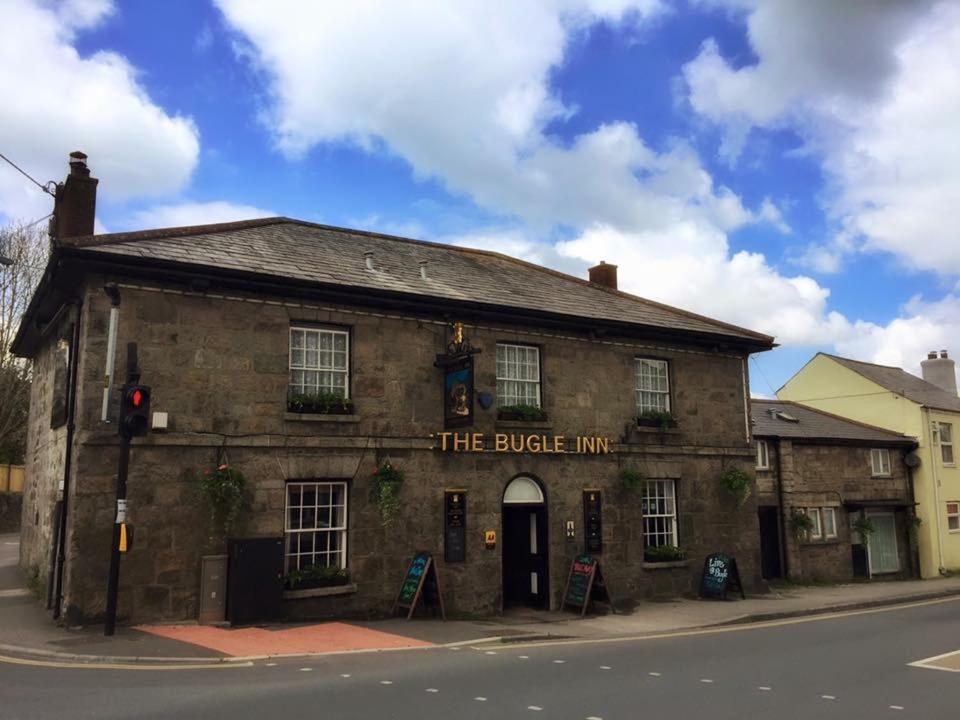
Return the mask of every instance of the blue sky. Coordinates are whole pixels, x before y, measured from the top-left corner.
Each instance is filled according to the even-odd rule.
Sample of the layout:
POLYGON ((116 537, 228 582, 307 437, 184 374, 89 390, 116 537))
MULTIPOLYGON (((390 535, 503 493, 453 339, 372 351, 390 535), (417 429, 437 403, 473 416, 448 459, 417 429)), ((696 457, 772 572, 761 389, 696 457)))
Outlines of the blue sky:
MULTIPOLYGON (((753 391, 768 396, 819 349, 915 369, 928 349, 949 348, 960 330, 960 150, 953 125, 960 109, 960 16, 955 3, 915 2, 844 4, 782 0, 760 3, 749 0, 564 0, 533 2, 298 3, 245 0, 143 2, 9 0, 0 9, 0 62, 22 70, 0 79, 0 91, 21 101, 0 109, 0 149, 43 181, 62 178, 68 150, 85 149, 100 184, 99 228, 114 231, 274 214, 496 249, 580 275, 600 258, 620 265, 621 288, 774 335, 783 346, 751 363, 753 391)), ((49 200, 10 170, 0 169, 0 214, 8 220, 34 220, 49 212, 49 200)))

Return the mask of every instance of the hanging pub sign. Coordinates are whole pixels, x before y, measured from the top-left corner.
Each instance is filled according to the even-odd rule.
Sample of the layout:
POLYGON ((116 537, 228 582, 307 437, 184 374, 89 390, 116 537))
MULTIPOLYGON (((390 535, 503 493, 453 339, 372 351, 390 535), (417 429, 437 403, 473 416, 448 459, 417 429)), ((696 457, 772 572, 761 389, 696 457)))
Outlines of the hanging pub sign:
POLYGON ((443 384, 444 428, 455 428, 473 425, 474 401, 474 368, 472 355, 454 360, 443 368, 444 379, 443 384))
POLYGON ((411 619, 418 605, 435 608, 439 607, 442 619, 445 620, 445 614, 437 569, 431 554, 425 551, 419 551, 415 555, 408 566, 399 592, 394 604, 391 614, 396 614, 398 609, 408 610, 406 620, 411 619))
POLYGON ((466 561, 466 498, 464 490, 447 490, 445 494, 445 527, 444 560, 449 563, 466 561))
POLYGON ((602 552, 602 529, 601 506, 601 492, 595 488, 583 491, 585 550, 587 554, 602 552))
POLYGON ((714 553, 705 558, 699 593, 700 598, 727 599, 728 590, 732 588, 740 593, 742 599, 746 599, 735 558, 723 553, 714 553))

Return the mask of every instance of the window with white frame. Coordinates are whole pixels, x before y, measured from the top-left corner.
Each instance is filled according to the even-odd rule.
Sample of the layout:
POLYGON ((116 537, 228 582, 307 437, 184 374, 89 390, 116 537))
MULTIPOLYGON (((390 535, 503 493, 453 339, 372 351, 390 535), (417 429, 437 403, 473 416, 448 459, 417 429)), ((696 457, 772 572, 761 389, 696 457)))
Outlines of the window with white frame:
POLYGON ((314 566, 346 568, 347 546, 347 487, 345 482, 288 482, 286 487, 285 552, 285 567, 287 572, 314 566))
POLYGON ((819 508, 807 508, 802 511, 812 520, 812 525, 808 535, 808 539, 821 539, 823 534, 821 520, 821 512, 819 508))
POLYGON ((769 469, 769 447, 766 440, 757 440, 756 453, 757 451, 756 460, 756 469, 760 469, 764 470, 769 469))
POLYGON ((875 448, 871 450, 871 470, 873 476, 891 476, 891 471, 889 450, 885 448, 875 448))
POLYGON ((291 395, 312 395, 329 394, 344 398, 349 398, 349 333, 343 330, 294 326, 290 328, 289 365, 289 389, 291 395))
POLYGON ((497 390, 497 403, 499 407, 519 405, 541 406, 540 365, 539 347, 498 343, 496 348, 497 390))
POLYGON ((953 501, 947 503, 947 518, 948 530, 952 532, 960 531, 960 502, 953 501))
POLYGON ((644 480, 642 502, 644 546, 648 548, 666 546, 678 546, 676 511, 675 480, 671 479, 644 480))
POLYGON ((952 424, 946 423, 939 423, 939 436, 941 451, 941 456, 943 464, 947 465, 951 465, 955 464, 954 450, 952 436, 952 424))
POLYGON ((667 361, 644 358, 636 358, 635 363, 636 387, 636 398, 637 414, 639 415, 646 411, 670 412, 669 374, 667 361))
POLYGON ((825 538, 830 539, 837 538, 836 510, 832 507, 825 507, 823 510, 823 533, 825 538))

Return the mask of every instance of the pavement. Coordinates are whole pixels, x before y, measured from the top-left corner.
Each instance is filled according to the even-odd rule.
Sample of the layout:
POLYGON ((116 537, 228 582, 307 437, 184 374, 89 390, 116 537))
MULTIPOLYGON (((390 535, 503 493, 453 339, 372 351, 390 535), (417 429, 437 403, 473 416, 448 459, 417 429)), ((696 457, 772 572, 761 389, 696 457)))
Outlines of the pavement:
POLYGON ((767 594, 726 601, 687 599, 643 603, 629 613, 581 617, 572 613, 517 611, 483 620, 392 619, 363 622, 329 622, 305 624, 271 624, 234 629, 203 626, 193 623, 119 627, 114 637, 103 637, 101 626, 66 628, 55 624, 39 600, 28 589, 18 566, 18 536, 0 534, 0 656, 39 657, 77 662, 170 663, 204 664, 245 661, 273 657, 416 650, 549 641, 655 637, 697 629, 814 615, 960 596, 960 577, 828 586, 782 586, 767 594))

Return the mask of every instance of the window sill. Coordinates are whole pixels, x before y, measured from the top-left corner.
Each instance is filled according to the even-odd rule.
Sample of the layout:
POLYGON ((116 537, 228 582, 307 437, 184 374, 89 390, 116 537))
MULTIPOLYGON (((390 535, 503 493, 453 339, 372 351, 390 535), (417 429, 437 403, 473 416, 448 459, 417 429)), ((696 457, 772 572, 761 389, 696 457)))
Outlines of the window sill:
POLYGON ((287 590, 283 591, 283 600, 292 600, 318 597, 341 596, 357 593, 357 585, 354 583, 345 585, 297 590, 287 590))
POLYGON ((358 423, 361 419, 359 415, 355 414, 335 414, 313 413, 301 413, 285 412, 284 417, 285 421, 290 421, 338 423, 358 423))
POLYGON ((553 429, 553 422, 549 420, 496 420, 495 425, 497 429, 553 429))
POLYGON ((689 560, 680 560, 676 561, 653 562, 645 561, 641 564, 643 569, 654 570, 681 568, 685 568, 689 566, 689 560))
POLYGON ((659 435, 662 434, 668 434, 677 435, 681 433, 681 429, 678 427, 668 427, 664 428, 660 426, 647 426, 635 425, 632 429, 639 433, 659 435))

